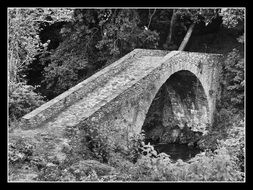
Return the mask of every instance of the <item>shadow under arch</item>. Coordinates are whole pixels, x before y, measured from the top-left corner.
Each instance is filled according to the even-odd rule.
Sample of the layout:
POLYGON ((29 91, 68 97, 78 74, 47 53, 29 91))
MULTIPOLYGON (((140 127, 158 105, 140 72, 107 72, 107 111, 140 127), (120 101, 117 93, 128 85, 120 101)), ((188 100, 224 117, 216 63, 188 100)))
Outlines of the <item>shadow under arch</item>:
POLYGON ((169 139, 173 142, 178 136, 180 130, 187 128, 193 131, 204 131, 208 122, 209 115, 209 111, 208 100, 204 89, 198 77, 189 70, 181 70, 172 74, 162 85, 157 92, 147 112, 142 128, 145 134, 146 138, 156 143, 168 143, 169 139))

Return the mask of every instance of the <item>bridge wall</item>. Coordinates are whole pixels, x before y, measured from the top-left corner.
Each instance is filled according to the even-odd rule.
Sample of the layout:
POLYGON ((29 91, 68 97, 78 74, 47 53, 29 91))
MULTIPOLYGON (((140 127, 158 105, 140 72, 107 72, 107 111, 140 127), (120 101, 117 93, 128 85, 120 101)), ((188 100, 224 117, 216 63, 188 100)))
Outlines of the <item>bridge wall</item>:
POLYGON ((216 98, 218 94, 218 88, 220 57, 220 55, 185 52, 181 52, 173 51, 161 60, 161 64, 151 72, 132 86, 123 92, 88 118, 81 122, 79 126, 85 128, 91 126, 96 126, 101 131, 110 131, 110 139, 112 143, 117 143, 118 145, 122 145, 127 142, 130 136, 136 133, 140 133, 147 113, 154 98, 160 88, 172 74, 182 70, 186 70, 192 72, 200 81, 204 89, 208 103, 208 122, 211 123, 213 119, 213 113, 215 109, 216 98))

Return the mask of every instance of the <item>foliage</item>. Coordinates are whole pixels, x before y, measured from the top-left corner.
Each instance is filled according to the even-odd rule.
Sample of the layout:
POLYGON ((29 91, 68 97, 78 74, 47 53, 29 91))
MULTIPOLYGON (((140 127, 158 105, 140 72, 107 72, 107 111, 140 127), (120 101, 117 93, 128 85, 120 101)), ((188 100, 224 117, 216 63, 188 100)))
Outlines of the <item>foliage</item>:
MULTIPOLYGON (((141 9, 74 9, 73 22, 67 24, 61 29, 61 34, 65 39, 56 50, 51 51, 49 58, 49 65, 45 67, 43 83, 47 91, 52 92, 55 96, 70 88, 82 80, 88 77, 100 68, 113 62, 136 48, 155 49, 162 46, 159 44, 160 34, 164 31, 159 22, 160 18, 169 23, 171 16, 170 16, 172 9, 164 10, 154 10, 152 18, 149 10, 141 9)), ((176 20, 175 18, 174 34, 176 32, 178 37, 174 36, 174 43, 179 45, 183 37, 180 33, 185 35, 188 26, 192 23, 204 22, 208 24, 219 15, 219 9, 175 9, 176 20)))
POLYGON ((115 153, 119 153, 128 160, 132 162, 136 162, 136 161, 139 157, 144 138, 144 134, 142 133, 138 134, 134 134, 130 136, 126 136, 124 137, 117 131, 115 131, 110 128, 99 126, 91 126, 89 127, 85 127, 84 130, 85 130, 84 145, 89 148, 89 150, 93 153, 93 157, 104 163, 108 163, 110 159, 115 153), (129 139, 126 144, 126 142, 121 138, 129 138, 129 139))
POLYGON ((8 154, 9 163, 13 165, 17 164, 22 162, 29 161, 32 155, 33 155, 33 151, 34 147, 29 143, 27 142, 23 139, 18 139, 17 141, 8 144, 9 149, 8 154))
POLYGON ((14 81, 18 80, 24 77, 21 71, 25 69, 27 65, 31 63, 31 62, 38 53, 45 51, 48 45, 49 41, 43 44, 41 43, 39 35, 41 24, 46 23, 52 23, 60 21, 65 21, 70 20, 71 10, 67 9, 62 9, 40 8, 31 8, 27 9, 19 8, 9 8, 8 11, 8 56, 9 80, 14 81))
POLYGON ((225 148, 229 150, 230 155, 234 157, 237 164, 240 167, 241 171, 244 171, 244 167, 245 147, 245 124, 244 119, 242 120, 238 120, 232 124, 232 126, 228 131, 228 135, 227 139, 219 141, 220 146, 227 147, 225 148))
MULTIPOLYGON (((78 50, 75 50, 75 54, 72 53, 74 49, 72 48, 71 43, 73 44, 73 41, 69 41, 65 40, 58 48, 52 56, 50 65, 44 69, 44 73, 45 73, 43 81, 42 80, 44 86, 45 84, 48 91, 48 89, 54 93, 54 96, 59 94, 65 91, 79 82, 83 75, 87 73, 87 59, 83 54, 82 52, 84 48, 77 46, 78 50), (62 55, 61 51, 65 51, 66 52, 62 55)), ((82 42, 84 46, 84 44, 86 42, 82 42)))
MULTIPOLYGON (((24 164, 24 162, 29 162, 37 167, 37 177, 33 180, 40 181, 242 181, 244 178, 243 170, 244 166, 244 154, 245 148, 243 143, 244 139, 244 125, 243 121, 234 124, 229 133, 228 138, 219 141, 217 149, 213 151, 207 150, 197 155, 187 162, 183 162, 182 160, 172 161, 169 155, 163 153, 157 154, 152 145, 148 144, 144 144, 140 135, 132 138, 129 148, 134 147, 136 148, 127 153, 135 155, 138 149, 138 158, 135 160, 131 159, 121 152, 116 153, 115 149, 109 156, 108 164, 103 164, 95 160, 83 160, 74 164, 60 163, 53 160, 47 160, 42 166, 40 163, 42 159, 36 159, 33 154, 33 147, 29 145, 24 144, 23 141, 16 141, 15 146, 10 145, 9 159, 11 164, 24 164), (36 160, 40 161, 37 164, 36 160)), ((96 154, 94 159, 97 159, 96 154)))
POLYGON ((17 83, 13 82, 9 82, 9 100, 8 98, 9 106, 9 117, 10 121, 12 121, 16 119, 18 119, 44 103, 43 97, 40 95, 34 92, 35 88, 35 87, 28 85, 27 85, 23 82, 17 83))
POLYGON ((173 163, 170 159, 169 156, 163 153, 158 155, 157 158, 145 156, 138 160, 134 168, 131 172, 134 180, 141 181, 239 181, 243 180, 243 174, 238 167, 235 161, 233 156, 231 156, 226 148, 223 147, 218 149, 213 152, 208 151, 201 153, 197 155, 188 162, 184 162, 180 159, 173 163))
MULTIPOLYGON (((144 140, 145 138, 143 130, 140 134, 133 134, 132 137, 131 135, 127 146, 127 150, 123 151, 124 154, 129 161, 135 163, 139 157, 140 155, 141 148, 143 147, 144 140)), ((121 151, 122 153, 122 150, 121 151)))
POLYGON ((240 55, 239 50, 235 49, 233 49, 227 56, 225 61, 224 64, 224 72, 223 74, 224 78, 223 82, 224 90, 222 95, 227 108, 229 108, 234 112, 239 111, 243 113, 244 105, 244 88, 245 84, 244 75, 244 58, 240 55))
MULTIPOLYGON (((125 9, 79 9, 57 8, 37 8, 21 9, 13 8, 8 10, 9 20, 8 19, 9 35, 9 41, 8 52, 10 76, 11 80, 22 78, 23 79, 28 68, 26 66, 32 62, 36 56, 46 51, 49 41, 43 44, 41 42, 39 32, 46 27, 55 23, 64 21, 65 25, 61 29, 61 35, 63 40, 60 44, 58 48, 52 50, 46 54, 46 59, 40 58, 43 63, 41 67, 45 67, 42 79, 42 87, 41 90, 45 96, 54 97, 68 89, 106 65, 113 62, 135 48, 162 49, 167 37, 171 32, 166 32, 170 27, 174 27, 172 38, 172 44, 168 44, 165 49, 169 49, 168 45, 175 48, 180 44, 190 24, 204 22, 207 26, 215 17, 220 16, 223 18, 225 26, 237 28, 244 20, 244 9, 205 9, 201 8, 195 9, 125 9), (172 13, 175 13, 175 21, 171 23, 172 13)), ((35 62, 32 67, 36 67, 35 62)))
POLYGON ((140 21, 139 16, 137 11, 124 9, 119 11, 116 18, 112 20, 103 26, 103 34, 101 39, 96 46, 101 50, 103 49, 108 51, 102 53, 105 53, 108 55, 112 55, 112 57, 119 58, 117 57, 122 56, 129 52, 135 48, 156 48, 158 44, 157 45, 157 40, 159 39, 158 35, 155 31, 151 31, 148 29, 137 25, 141 22, 140 21))
MULTIPOLYGON (((114 171, 109 171, 108 168, 112 168, 113 169, 111 166, 100 163, 98 161, 92 160, 91 164, 92 163, 96 163, 94 167, 91 165, 88 169, 87 167, 82 165, 83 164, 74 164, 71 166, 62 166, 62 164, 58 165, 51 163, 49 163, 41 170, 36 178, 36 181, 100 181, 117 181, 118 177, 112 172, 114 171), (100 164, 100 169, 97 169, 97 165, 98 167, 100 164), (100 172, 104 169, 103 173, 100 172)), ((85 160, 82 162, 87 162, 90 160, 85 160)))
POLYGON ((85 126, 84 128, 85 134, 83 142, 84 142, 84 146, 88 147, 89 150, 93 153, 93 157, 98 160, 102 162, 107 163, 111 153, 116 149, 116 145, 113 143, 115 143, 112 138, 113 134, 114 135, 112 131, 111 131, 107 128, 93 126, 89 127, 85 126))
POLYGON ((56 96, 92 74, 103 66, 111 63, 136 48, 156 48, 159 37, 158 33, 154 31, 144 29, 143 26, 138 26, 139 22, 139 17, 136 10, 120 9, 81 9, 83 10, 76 9, 74 12, 73 22, 65 25, 61 30, 61 34, 65 39, 56 50, 51 52, 49 65, 45 68, 43 84, 46 86, 46 89, 52 91, 56 96))
POLYGON ((178 9, 177 8, 176 13, 179 18, 180 19, 184 20, 185 19, 187 20, 188 18, 188 25, 190 21, 191 22, 197 23, 201 21, 204 21, 207 26, 212 20, 218 16, 218 9, 178 9))
MULTIPOLYGON (((242 25, 244 24, 245 10, 246 9, 240 8, 222 8, 219 14, 220 14, 221 17, 222 15, 223 25, 229 28, 231 28, 240 27, 237 25, 242 25)), ((239 26, 242 27, 244 26, 239 26)))

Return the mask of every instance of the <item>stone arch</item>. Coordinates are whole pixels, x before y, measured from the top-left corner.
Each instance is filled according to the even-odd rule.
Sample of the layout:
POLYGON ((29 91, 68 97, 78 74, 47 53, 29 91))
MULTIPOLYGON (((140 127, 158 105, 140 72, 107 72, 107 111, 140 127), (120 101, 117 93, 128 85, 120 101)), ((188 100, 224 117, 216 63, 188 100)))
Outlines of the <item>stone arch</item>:
POLYGON ((164 137, 164 133, 167 133, 167 137, 163 138, 162 141, 163 143, 168 141, 168 135, 173 129, 176 136, 178 136, 178 132, 186 127, 194 131, 200 130, 204 132, 206 128, 208 121, 209 110, 208 105, 207 97, 204 91, 204 89, 198 78, 191 72, 186 70, 182 70, 172 74, 160 88, 155 95, 149 108, 144 121, 142 128, 145 131, 146 137, 153 140, 158 138, 159 142, 161 137, 164 137))
POLYGON ((162 63, 165 65, 168 65, 168 67, 165 66, 163 70, 161 70, 160 75, 156 80, 154 80, 152 84, 155 86, 155 90, 151 93, 150 101, 146 104, 145 108, 142 113, 138 113, 137 118, 138 118, 134 125, 134 131, 138 133, 140 133, 142 129, 142 127, 145 121, 146 117, 151 105, 157 94, 161 88, 172 75, 181 71, 186 71, 190 73, 194 76, 196 77, 200 84, 203 89, 203 92, 206 98, 207 106, 207 122, 211 124, 212 118, 212 100, 209 93, 210 87, 208 84, 208 80, 207 82, 204 74, 200 72, 198 67, 197 66, 197 59, 195 64, 188 64, 182 61, 175 64, 171 64, 167 62, 162 63))

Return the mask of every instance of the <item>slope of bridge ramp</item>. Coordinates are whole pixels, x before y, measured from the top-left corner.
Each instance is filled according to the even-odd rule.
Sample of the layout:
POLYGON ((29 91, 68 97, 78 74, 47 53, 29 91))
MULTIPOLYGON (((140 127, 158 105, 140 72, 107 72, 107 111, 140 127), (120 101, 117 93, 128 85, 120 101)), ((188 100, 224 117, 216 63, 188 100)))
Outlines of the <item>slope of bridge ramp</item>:
POLYGON ((90 116, 101 107, 138 81, 159 65, 162 58, 168 53, 167 51, 153 50, 146 50, 136 49, 111 65, 102 70, 91 77, 72 88, 50 101, 33 111, 23 117, 24 128, 31 128, 43 125, 54 127, 53 125, 61 126, 66 125, 76 125, 82 120, 90 116))

